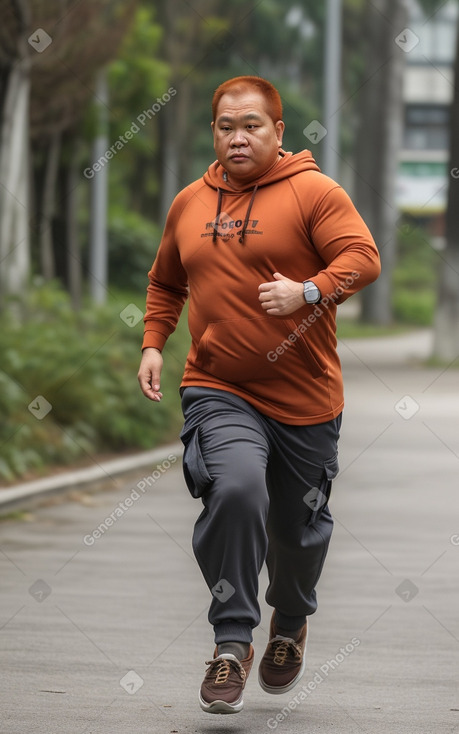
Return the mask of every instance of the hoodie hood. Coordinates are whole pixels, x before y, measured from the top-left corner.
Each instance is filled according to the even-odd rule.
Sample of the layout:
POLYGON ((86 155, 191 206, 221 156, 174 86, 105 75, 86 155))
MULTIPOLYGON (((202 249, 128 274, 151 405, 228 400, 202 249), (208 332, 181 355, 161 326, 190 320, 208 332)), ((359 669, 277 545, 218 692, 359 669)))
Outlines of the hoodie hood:
POLYGON ((203 177, 205 184, 215 189, 224 192, 233 193, 236 191, 244 192, 248 191, 285 179, 304 171, 312 170, 316 171, 320 170, 309 150, 304 150, 295 154, 279 149, 279 156, 273 165, 258 178, 243 184, 239 187, 230 187, 226 180, 224 167, 217 161, 211 164, 203 177))
POLYGON ((217 161, 210 165, 203 177, 204 183, 217 191, 218 197, 216 214, 213 224, 213 242, 217 242, 218 229, 224 194, 244 193, 252 190, 252 195, 247 210, 243 226, 240 234, 239 241, 242 245, 244 241, 251 211, 257 191, 260 187, 268 185, 308 170, 320 171, 310 151, 306 150, 296 154, 279 149, 279 155, 273 165, 259 177, 238 187, 233 187, 228 185, 225 168, 217 161))

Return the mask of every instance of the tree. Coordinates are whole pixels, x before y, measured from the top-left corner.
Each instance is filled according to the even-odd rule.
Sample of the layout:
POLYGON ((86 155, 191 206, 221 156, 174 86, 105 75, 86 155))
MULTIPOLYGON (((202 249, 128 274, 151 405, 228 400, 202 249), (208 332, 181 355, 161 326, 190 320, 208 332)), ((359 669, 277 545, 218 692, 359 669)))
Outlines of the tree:
POLYGON ((118 153, 110 171, 111 211, 132 211, 156 222, 159 218, 161 192, 160 159, 160 122, 167 104, 174 108, 176 97, 170 98, 168 91, 171 85, 171 72, 162 52, 164 31, 156 10, 150 3, 143 3, 137 8, 131 28, 125 37, 116 59, 109 65, 108 72, 110 100, 110 140, 115 141, 135 124, 138 130, 130 142, 118 153))
POLYGON ((373 0, 366 4, 363 33, 364 55, 364 76, 358 98, 358 105, 360 120, 356 154, 356 177, 355 194, 357 206, 374 237, 379 249, 382 265, 382 272, 378 280, 363 291, 361 320, 377 324, 389 324, 392 319, 391 299, 392 275, 396 253, 396 239, 398 212, 395 203, 395 184, 402 131, 402 74, 404 66, 404 53, 394 41, 406 26, 406 13, 402 0, 373 0))
POLYGON ((0 41, 0 77, 1 81, 0 96, 1 107, 0 120, 0 288, 0 307, 7 295, 21 293, 24 288, 29 271, 30 259, 29 232, 28 222, 29 216, 28 174, 29 168, 29 127, 30 59, 27 47, 27 29, 30 23, 30 16, 28 4, 22 0, 12 1, 5 10, 3 22, 5 46, 0 41))
POLYGON ((2 4, 2 23, 0 27, 0 167, 1 172, 0 203, 2 273, 0 281, 0 294, 22 294, 28 275, 30 257, 29 236, 36 233, 40 248, 39 260, 44 277, 49 278, 54 275, 55 257, 52 224, 58 203, 56 188, 61 158, 61 141, 63 133, 76 129, 92 93, 95 73, 115 56, 135 8, 136 0, 81 0, 77 3, 67 0, 5 0, 2 4), (29 165, 28 154, 32 147, 33 166, 29 165), (33 179, 28 180, 31 167, 34 171, 33 179), (28 192, 30 187, 32 195, 30 206, 28 192))
MULTIPOLYGON (((445 230, 446 248, 440 255, 441 259, 434 330, 433 357, 445 362, 451 362, 456 360, 459 354, 459 131, 459 21, 456 32, 456 47, 454 67, 453 98, 451 106, 450 125, 450 137, 449 172, 447 202, 445 221, 445 230)), ((419 0, 426 13, 433 13, 445 4, 439 0, 419 0)))
POLYGON ((317 115, 318 83, 320 68, 315 51, 320 47, 320 25, 314 22, 324 15, 315 3, 289 1, 284 3, 267 0, 261 3, 238 0, 228 3, 223 0, 206 0, 200 4, 198 13, 192 5, 181 0, 160 0, 160 18, 164 24, 163 55, 171 70, 170 82, 178 90, 173 105, 168 105, 160 115, 160 142, 163 197, 161 211, 163 220, 175 193, 210 162, 212 154, 210 130, 210 102, 214 89, 228 77, 245 74, 266 76, 278 86, 283 97, 287 129, 286 140, 293 139, 302 148, 306 142, 302 132, 307 123, 317 115), (288 13, 300 5, 305 7, 302 11, 289 24, 288 13), (305 33, 306 25, 311 33, 308 37, 305 33))
POLYGON ((435 357, 443 361, 450 362, 456 360, 459 355, 459 22, 458 25, 456 47, 456 55, 454 67, 454 94, 451 110, 450 137, 449 180, 446 215, 446 248, 442 255, 442 262, 439 281, 437 307, 434 328, 434 343, 433 352, 435 357))

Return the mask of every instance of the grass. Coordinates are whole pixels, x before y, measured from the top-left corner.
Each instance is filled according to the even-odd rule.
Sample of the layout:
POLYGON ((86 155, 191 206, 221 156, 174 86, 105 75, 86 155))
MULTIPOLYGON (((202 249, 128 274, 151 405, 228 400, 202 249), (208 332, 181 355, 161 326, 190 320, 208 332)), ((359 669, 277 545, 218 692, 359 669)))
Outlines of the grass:
POLYGON ((382 326, 370 324, 361 323, 357 321, 349 319, 337 319, 337 337, 340 339, 359 339, 383 337, 406 333, 412 330, 413 326, 406 324, 394 324, 386 326, 382 326))

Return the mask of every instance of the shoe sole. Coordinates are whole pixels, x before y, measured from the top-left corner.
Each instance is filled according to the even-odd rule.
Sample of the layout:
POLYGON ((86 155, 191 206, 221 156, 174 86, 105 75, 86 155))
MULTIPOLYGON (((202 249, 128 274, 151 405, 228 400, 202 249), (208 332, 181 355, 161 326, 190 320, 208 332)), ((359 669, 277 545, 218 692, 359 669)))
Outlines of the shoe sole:
POLYGON ((305 671, 306 663, 305 657, 303 657, 302 665, 299 672, 291 682, 283 686, 270 686, 265 683, 259 671, 258 680, 259 684, 264 691, 270 694, 279 695, 285 693, 289 691, 295 687, 302 677, 305 671))
POLYGON ((279 686, 270 686, 265 683, 262 677, 259 668, 258 673, 258 682, 262 689, 266 692, 273 695, 279 695, 288 692, 294 688, 303 676, 306 665, 306 653, 309 634, 309 624, 308 626, 306 636, 302 662, 300 670, 293 680, 289 683, 281 687, 279 686))
POLYGON ((243 699, 234 704, 230 704, 222 700, 217 700, 210 703, 205 702, 202 698, 199 692, 199 701, 201 709, 207 713, 216 714, 232 714, 240 712, 243 708, 243 699))

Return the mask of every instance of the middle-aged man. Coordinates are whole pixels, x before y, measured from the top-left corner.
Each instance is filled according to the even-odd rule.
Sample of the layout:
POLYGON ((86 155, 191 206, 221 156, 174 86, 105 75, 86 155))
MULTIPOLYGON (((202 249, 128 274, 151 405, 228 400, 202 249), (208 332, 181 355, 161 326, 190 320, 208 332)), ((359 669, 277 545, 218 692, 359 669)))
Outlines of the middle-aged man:
POLYGON ((380 270, 378 251, 367 228, 343 188, 321 173, 309 151, 292 154, 282 150, 283 127, 281 98, 272 84, 258 77, 237 77, 222 84, 214 93, 212 130, 217 159, 202 177, 181 191, 171 206, 156 259, 149 275, 143 354, 138 376, 143 393, 153 401, 160 401, 161 350, 175 328, 185 302, 189 296, 189 325, 192 341, 181 386, 183 411, 184 475, 192 496, 201 498, 203 508, 194 527, 193 550, 212 596, 209 615, 217 643, 198 696, 202 710, 212 713, 235 713, 243 708, 243 690, 254 659, 252 631, 261 621, 257 598, 259 573, 266 559, 269 577, 266 600, 273 608, 268 644, 258 668, 259 685, 270 694, 284 693, 294 687, 304 672, 308 617, 317 609, 316 588, 328 548, 333 523, 328 506, 331 484, 338 471, 337 448, 343 405, 343 387, 335 334, 336 305, 378 277, 380 270))

